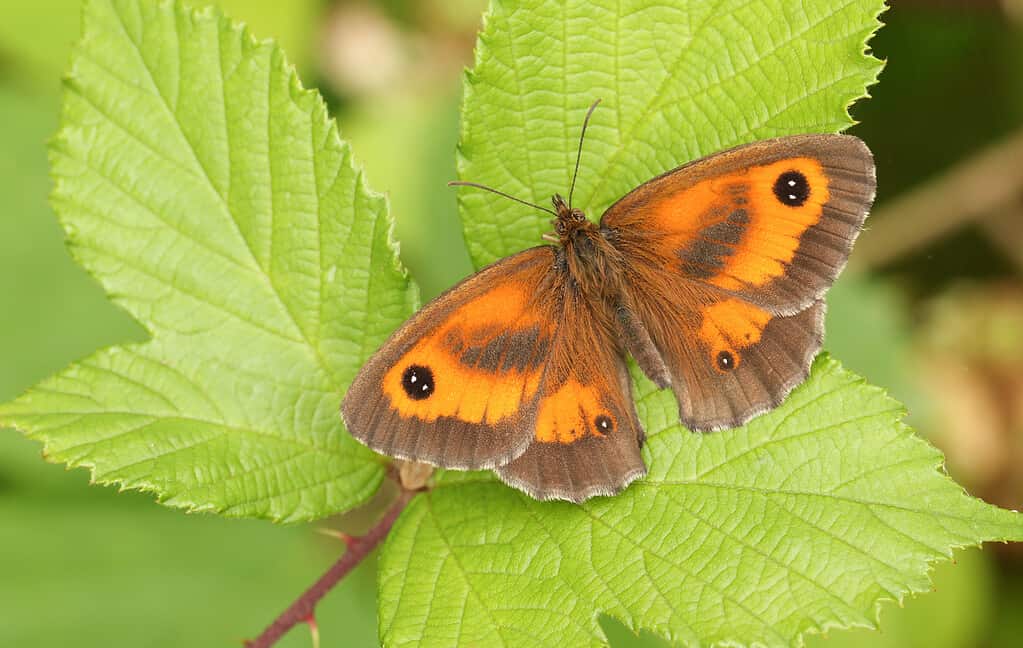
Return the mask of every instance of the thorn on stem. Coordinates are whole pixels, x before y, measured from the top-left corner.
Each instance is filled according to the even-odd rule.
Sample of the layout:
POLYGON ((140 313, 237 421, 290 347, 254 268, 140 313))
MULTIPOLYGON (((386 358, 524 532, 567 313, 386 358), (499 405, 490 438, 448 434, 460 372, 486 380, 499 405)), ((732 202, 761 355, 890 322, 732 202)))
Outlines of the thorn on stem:
POLYGON ((320 635, 317 622, 313 613, 302 620, 309 626, 313 645, 313 648, 320 648, 320 635))
POLYGON ((350 548, 355 541, 356 538, 342 531, 328 528, 317 528, 316 531, 321 534, 330 537, 341 540, 350 548))
POLYGON ((346 550, 330 568, 267 627, 258 638, 246 644, 250 648, 270 648, 294 626, 303 622, 309 624, 312 633, 315 647, 319 647, 319 631, 313 618, 314 610, 319 601, 359 564, 365 559, 368 554, 386 538, 395 522, 414 496, 414 492, 402 490, 395 501, 387 511, 365 535, 352 539, 346 550))

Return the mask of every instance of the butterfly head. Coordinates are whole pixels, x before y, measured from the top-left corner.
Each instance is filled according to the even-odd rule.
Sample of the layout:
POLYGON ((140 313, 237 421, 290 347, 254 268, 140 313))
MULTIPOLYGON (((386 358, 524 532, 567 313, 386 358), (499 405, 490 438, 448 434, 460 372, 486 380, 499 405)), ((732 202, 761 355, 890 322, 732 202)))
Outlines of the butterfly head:
POLYGON ((596 230, 595 226, 588 220, 582 210, 571 207, 560 194, 555 194, 552 198, 552 203, 555 209, 556 217, 552 222, 554 226, 556 235, 563 246, 573 238, 575 234, 581 230, 596 230))

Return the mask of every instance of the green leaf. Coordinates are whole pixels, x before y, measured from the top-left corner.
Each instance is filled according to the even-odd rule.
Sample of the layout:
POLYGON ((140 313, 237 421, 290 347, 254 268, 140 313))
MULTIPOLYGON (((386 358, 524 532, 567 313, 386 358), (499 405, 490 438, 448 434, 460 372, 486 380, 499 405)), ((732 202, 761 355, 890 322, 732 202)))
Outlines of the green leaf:
POLYGON ((597 615, 605 611, 636 631, 644 628, 683 645, 794 645, 805 632, 852 626, 875 627, 877 602, 929 589, 928 563, 951 557, 951 548, 990 539, 1023 540, 1023 524, 1018 515, 971 499, 940 471, 942 455, 901 424, 902 406, 825 356, 814 367, 814 379, 797 388, 782 406, 730 432, 696 436, 678 428, 673 397, 645 383, 637 397, 641 414, 652 434, 643 453, 651 473, 617 497, 592 499, 583 505, 537 502, 488 478, 443 480, 434 491, 417 499, 391 532, 380 565, 380 629, 386 645, 599 645, 603 638, 597 615))
MULTIPOLYGON (((380 633, 386 645, 598 645, 606 641, 597 619, 606 612, 634 631, 646 630, 683 645, 799 645, 803 633, 841 627, 875 627, 879 601, 929 589, 929 563, 950 557, 953 547, 1000 539, 1023 540, 1020 516, 970 498, 940 471, 942 456, 902 424, 903 406, 824 355, 815 363, 810 377, 780 407, 735 430, 697 436, 680 427, 674 398, 635 373, 638 411, 650 438, 643 452, 650 474, 616 497, 592 499, 583 505, 537 502, 500 484, 489 473, 444 473, 433 491, 418 498, 391 532, 380 565, 380 633)), ((630 188, 678 164, 738 143, 797 132, 838 130, 851 124, 846 108, 875 80, 881 63, 863 52, 883 7, 879 0, 853 0, 838 6, 825 0, 563 2, 528 0, 493 3, 478 44, 476 67, 467 75, 459 174, 538 203, 569 188, 582 116, 593 98, 603 98, 587 134, 574 201, 593 217, 630 188)), ((463 225, 474 262, 479 265, 538 242, 549 217, 487 194, 462 191, 463 225)))
POLYGON ((888 604, 882 606, 877 631, 862 629, 831 632, 826 636, 807 637, 807 648, 857 648, 868 645, 872 648, 904 648, 911 646, 934 648, 968 648, 980 645, 993 647, 999 645, 993 641, 992 630, 999 625, 996 615, 996 602, 1002 606, 996 552, 984 552, 976 548, 957 550, 952 561, 937 564, 932 573, 933 591, 907 600, 903 606, 888 604))
POLYGON ((147 328, 151 341, 108 349, 89 357, 0 408, 0 424, 14 425, 44 443, 48 459, 92 468, 94 480, 154 491, 167 505, 291 521, 319 517, 358 505, 375 491, 383 475, 382 460, 346 435, 336 414, 342 393, 361 363, 412 310, 417 294, 397 261, 384 199, 368 189, 318 95, 303 88, 280 50, 272 42, 260 42, 213 10, 194 12, 177 4, 114 0, 91 0, 86 7, 84 36, 75 53, 65 88, 61 130, 52 144, 53 203, 65 228, 73 256, 101 282, 113 299, 147 328))
MULTIPOLYGON (((645 181, 680 164, 737 144, 786 134, 835 131, 852 125, 846 109, 876 78, 882 63, 863 53, 865 41, 879 25, 876 17, 883 9, 882 0, 847 0, 839 4, 825 0, 723 0, 718 2, 643 0, 527 0, 494 3, 477 44, 476 65, 466 76, 459 168, 461 179, 481 182, 535 203, 548 204, 553 192, 568 196, 583 117, 592 101, 602 99, 587 131, 573 203, 595 219, 616 199, 645 181)), ((538 243, 540 234, 550 230, 549 216, 492 195, 463 189, 460 195, 466 241, 477 267, 538 243)))

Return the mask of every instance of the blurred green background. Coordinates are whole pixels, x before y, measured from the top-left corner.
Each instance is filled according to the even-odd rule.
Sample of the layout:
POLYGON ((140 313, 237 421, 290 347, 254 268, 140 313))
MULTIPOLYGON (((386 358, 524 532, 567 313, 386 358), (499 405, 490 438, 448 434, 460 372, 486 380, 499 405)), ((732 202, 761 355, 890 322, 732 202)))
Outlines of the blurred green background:
MULTIPOLYGON (((888 62, 871 100, 855 105, 856 133, 865 139, 878 157, 878 203, 846 273, 830 294, 827 350, 910 405, 913 426, 947 452, 949 472, 973 494, 1017 510, 1023 501, 1023 1, 895 1, 871 47, 888 62)), ((43 463, 37 444, 0 429, 0 646, 220 646, 251 638, 338 556, 341 543, 314 531, 326 527, 359 530, 359 515, 292 528, 166 510, 147 496, 88 485, 88 473, 43 463)), ((260 35, 281 41, 307 85, 321 88, 375 188, 389 194, 405 261, 429 299, 470 271, 447 179, 453 179, 461 69, 469 63, 483 0, 383 0, 377 3, 318 0, 226 0, 220 5, 260 35)), ((144 338, 140 327, 106 301, 98 285, 70 261, 50 207, 45 142, 56 130, 61 74, 79 30, 79 0, 5 0, 0 8, 0 312, 0 400, 8 400, 37 381, 105 345, 144 338)), ((882 632, 833 632, 811 645, 948 646, 1019 646, 1023 635, 1023 553, 1016 546, 959 552, 956 562, 936 568, 934 594, 882 607, 882 632)), ((324 646, 375 646, 374 566, 368 562, 325 599, 318 613, 324 646)), ((605 619, 613 646, 664 645, 605 619)), ((300 627, 284 639, 283 646, 310 646, 309 633, 300 627)))

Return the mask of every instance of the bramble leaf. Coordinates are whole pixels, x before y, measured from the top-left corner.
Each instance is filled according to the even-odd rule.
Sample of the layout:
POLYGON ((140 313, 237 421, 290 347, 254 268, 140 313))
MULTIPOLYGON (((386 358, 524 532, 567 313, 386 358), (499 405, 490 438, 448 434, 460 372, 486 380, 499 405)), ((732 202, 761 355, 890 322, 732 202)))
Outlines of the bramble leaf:
POLYGON ((795 390, 782 406, 735 430, 702 436, 679 430, 674 397, 643 382, 636 399, 651 436, 643 452, 651 473, 618 496, 592 499, 582 505, 533 501, 483 474, 447 474, 433 491, 417 499, 391 532, 380 565, 380 628, 385 645, 601 645, 603 638, 597 615, 608 612, 634 630, 647 629, 682 645, 794 645, 805 632, 840 627, 875 627, 877 602, 929 589, 928 563, 951 557, 951 548, 997 539, 1023 540, 1021 517, 969 497, 940 471, 942 455, 901 424, 902 406, 824 355, 814 366, 814 377, 795 390))
POLYGON ((155 491, 166 504, 239 516, 294 520, 320 517, 359 505, 377 489, 384 471, 382 460, 346 435, 336 413, 345 388, 365 359, 413 309, 417 293, 397 261, 385 199, 369 190, 317 93, 304 90, 278 46, 257 40, 215 10, 193 11, 176 4, 115 0, 90 0, 86 6, 84 35, 75 52, 65 87, 61 129, 52 145, 53 201, 76 259, 100 281, 112 298, 147 328, 151 341, 107 349, 79 362, 0 409, 0 423, 14 425, 40 441, 49 460, 91 467, 96 481, 155 491))
MULTIPOLYGON (((741 143, 796 133, 837 131, 853 124, 846 110, 876 80, 882 62, 864 53, 866 39, 877 29, 882 0, 848 0, 840 4, 823 0, 725 0, 717 2, 642 0, 589 1, 521 0, 495 3, 477 43, 476 64, 466 75, 458 166, 461 178, 483 183, 539 204, 547 204, 556 192, 568 197, 584 113, 595 99, 601 99, 586 134, 573 202, 595 220, 615 200, 649 179, 683 163, 741 143)), ((460 193, 465 238, 476 267, 538 243, 541 232, 550 231, 550 216, 489 194, 463 189, 460 193)))
MULTIPOLYGON (((798 645, 804 633, 838 627, 875 627, 878 601, 928 589, 928 564, 951 556, 952 547, 1004 539, 1023 540, 1023 519, 969 497, 941 472, 941 454, 904 427, 902 406, 823 354, 808 379, 778 408, 735 430, 696 436, 680 427, 674 398, 635 373, 638 411, 650 438, 643 452, 650 474, 616 497, 592 499, 582 505, 537 502, 500 484, 487 473, 445 473, 433 491, 417 499, 392 531, 380 562, 380 631, 385 645, 601 645, 605 639, 597 618, 607 612, 634 630, 646 629, 682 645, 798 645)), ((875 79, 881 63, 863 52, 883 5, 879 0, 855 0, 838 5, 822 0, 557 2, 549 0, 492 3, 465 88, 459 174, 537 203, 569 189, 581 117, 594 98, 603 99, 587 134, 574 203, 593 217, 635 185, 687 161, 742 142, 798 132, 839 130, 851 124, 846 109, 875 79)), ((460 198, 466 238, 477 266, 537 242, 549 217, 487 194, 463 191, 460 198)))

